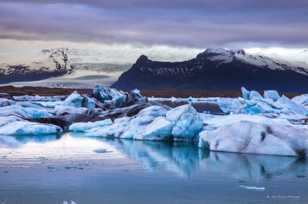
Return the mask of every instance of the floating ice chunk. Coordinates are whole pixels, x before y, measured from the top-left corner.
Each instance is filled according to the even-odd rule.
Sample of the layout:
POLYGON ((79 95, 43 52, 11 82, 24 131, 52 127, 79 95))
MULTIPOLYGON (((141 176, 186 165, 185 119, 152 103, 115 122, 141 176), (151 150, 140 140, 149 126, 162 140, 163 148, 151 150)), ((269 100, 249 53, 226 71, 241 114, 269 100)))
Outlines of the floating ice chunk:
POLYGON ((252 100, 262 100, 263 99, 262 95, 257 91, 253 90, 251 91, 250 91, 249 95, 249 99, 252 100))
POLYGON ((155 105, 145 108, 138 113, 136 117, 141 118, 147 116, 153 118, 153 119, 160 116, 165 116, 167 112, 167 111, 164 107, 156 105, 155 105))
POLYGON ((37 101, 39 102, 35 102, 35 104, 38 104, 46 108, 55 108, 55 107, 63 104, 63 101, 37 101))
POLYGON ((287 97, 286 96, 282 96, 275 102, 275 106, 279 107, 285 111, 287 112, 291 112, 302 115, 308 115, 308 110, 302 105, 295 102, 291 100, 287 97))
POLYGON ((5 116, 16 115, 22 117, 26 119, 34 119, 51 117, 53 115, 45 109, 41 108, 25 107, 23 107, 19 105, 11 105, 9 106, 0 107, 0 116, 5 116))
POLYGON ((15 103, 14 101, 4 98, 0 98, 0 107, 11 105, 15 103))
POLYGON ((203 122, 198 112, 194 109, 192 105, 189 104, 187 105, 180 106, 171 110, 167 112, 166 116, 167 120, 171 121, 174 125, 172 129, 172 136, 175 138, 181 138, 190 139, 198 134, 201 130, 203 126, 203 122))
POLYGON ((265 187, 261 187, 253 186, 240 185, 240 187, 248 190, 264 191, 265 191, 266 188, 265 187))
POLYGON ((253 115, 256 114, 272 113, 276 113, 279 112, 278 110, 273 108, 274 107, 269 104, 270 103, 266 103, 266 101, 257 101, 251 100, 253 101, 246 101, 245 107, 241 110, 244 113, 253 115))
POLYGON ((145 98, 141 93, 140 90, 136 89, 135 89, 131 91, 131 94, 134 100, 138 101, 142 101, 146 100, 146 96, 145 98))
POLYGON ((94 96, 99 100, 102 102, 111 103, 112 103, 117 107, 123 105, 125 102, 127 97, 126 96, 124 93, 115 89, 105 87, 101 85, 96 85, 93 91, 94 96))
POLYGON ((143 134, 145 127, 151 123, 154 119, 158 117, 163 116, 166 114, 166 109, 160 106, 154 105, 156 106, 151 106, 146 108, 142 110, 135 116, 131 118, 124 132, 122 133, 121 138, 139 139, 143 139, 143 134))
POLYGON ((264 98, 267 99, 271 99, 273 101, 277 101, 280 97, 279 93, 275 90, 268 90, 264 91, 264 98))
POLYGON ((64 97, 66 96, 41 96, 37 95, 33 96, 28 95, 25 95, 21 96, 13 96, 13 99, 16 101, 32 101, 30 102, 39 101, 37 102, 42 101, 47 101, 45 102, 50 101, 48 102, 56 101, 60 101, 66 98, 64 97))
POLYGON ((245 100, 249 100, 250 98, 250 91, 245 88, 246 87, 241 87, 242 96, 245 100))
POLYGON ((125 130, 126 127, 128 126, 130 118, 126 117, 122 117, 124 118, 119 118, 114 120, 113 124, 109 126, 99 127, 93 128, 88 130, 85 135, 87 136, 100 137, 120 138, 120 137, 125 130))
POLYGON ((200 133, 199 147, 208 148, 211 150, 215 151, 236 152, 241 153, 264 154, 274 155, 295 156, 305 157, 307 153, 308 129, 304 126, 298 126, 288 125, 284 122, 280 123, 280 120, 268 119, 264 121, 257 122, 241 120, 243 121, 237 121, 231 124, 220 126, 219 128, 212 130, 206 130, 200 133))
POLYGON ((162 117, 158 117, 151 123, 147 126, 146 127, 143 134, 142 135, 142 139, 155 140, 163 140, 171 136, 173 125, 170 121, 166 120, 166 118, 162 117))
POLYGON ((103 127, 107 126, 112 125, 112 121, 109 119, 104 120, 95 122, 83 122, 75 123, 71 125, 70 124, 69 130, 73 132, 85 132, 90 129, 96 128, 103 127))
POLYGON ((10 123, 18 121, 22 121, 23 120, 18 117, 16 116, 11 116, 1 117, 0 115, 0 127, 1 127, 10 123))
POLYGON ((47 124, 43 124, 25 121, 17 121, 15 122, 9 123, 5 125, 0 127, 0 135, 13 135, 17 136, 22 135, 42 135, 57 134, 62 132, 62 130, 60 127, 53 125, 47 124))
POLYGON ((293 98, 292 97, 292 101, 296 103, 304 106, 308 108, 308 94, 304 94, 304 95, 297 96, 293 98))
POLYGON ((67 106, 59 105, 57 106, 56 106, 54 110, 56 115, 70 114, 73 115, 86 115, 86 114, 88 110, 87 108, 79 108, 71 106, 67 106))
POLYGON ((93 98, 87 97, 85 97, 85 107, 89 109, 87 110, 90 111, 94 110, 96 106, 96 102, 93 98))
POLYGON ((227 98, 218 98, 217 100, 217 104, 224 113, 240 113, 243 107, 243 105, 239 99, 227 98))
POLYGON ((75 91, 76 92, 74 92, 66 98, 63 102, 63 106, 70 106, 75 107, 77 108, 82 107, 82 102, 83 104, 84 97, 82 97, 79 93, 75 91))

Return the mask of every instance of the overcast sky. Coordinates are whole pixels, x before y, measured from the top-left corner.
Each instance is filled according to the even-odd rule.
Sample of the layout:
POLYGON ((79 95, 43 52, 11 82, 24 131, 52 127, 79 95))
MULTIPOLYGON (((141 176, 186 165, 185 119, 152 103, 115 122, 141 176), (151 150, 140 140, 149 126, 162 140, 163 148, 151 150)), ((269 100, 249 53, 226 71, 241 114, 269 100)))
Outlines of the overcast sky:
POLYGON ((101 44, 135 44, 145 46, 161 45, 174 47, 178 46, 201 49, 209 47, 228 47, 235 48, 270 47, 297 48, 308 48, 308 0, 302 0, 0 0, 0 44, 8 40, 20 40, 28 42, 30 47, 32 41, 49 41, 51 46, 55 41, 65 42, 101 44))

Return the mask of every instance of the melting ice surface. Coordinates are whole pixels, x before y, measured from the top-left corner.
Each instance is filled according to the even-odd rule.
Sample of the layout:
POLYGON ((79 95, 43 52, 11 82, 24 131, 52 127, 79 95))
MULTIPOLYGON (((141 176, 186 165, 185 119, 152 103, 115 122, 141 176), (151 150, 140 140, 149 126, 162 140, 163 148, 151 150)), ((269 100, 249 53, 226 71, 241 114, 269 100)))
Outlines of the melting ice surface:
POLYGON ((5 137, 0 136, 0 203, 29 203, 60 204, 83 203, 87 204, 106 203, 216 203, 236 204, 241 203, 308 203, 308 164, 294 157, 264 156, 224 153, 206 152, 193 145, 180 143, 170 144, 159 142, 146 142, 127 140, 107 140, 79 135, 66 134, 62 136, 5 137))

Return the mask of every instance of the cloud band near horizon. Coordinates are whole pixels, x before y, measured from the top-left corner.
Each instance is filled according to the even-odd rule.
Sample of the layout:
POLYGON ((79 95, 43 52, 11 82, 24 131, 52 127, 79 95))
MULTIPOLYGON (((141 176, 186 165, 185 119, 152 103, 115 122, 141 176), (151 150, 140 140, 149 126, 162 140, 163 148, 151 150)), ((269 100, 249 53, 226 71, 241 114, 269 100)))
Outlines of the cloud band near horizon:
POLYGON ((251 44, 260 45, 278 45, 286 47, 308 47, 308 17, 304 11, 308 11, 308 3, 303 0, 295 0, 291 1, 285 0, 233 0, 225 2, 221 0, 194 0, 190 1, 180 0, 167 1, 163 0, 116 0, 112 1, 106 0, 70 0, 47 0, 43 2, 37 0, 9 1, 5 0, 0 2, 0 39, 41 40, 51 41, 56 40, 75 42, 113 43, 138 43, 148 45, 157 44, 175 46, 184 46, 201 48, 208 47, 222 47, 251 44))

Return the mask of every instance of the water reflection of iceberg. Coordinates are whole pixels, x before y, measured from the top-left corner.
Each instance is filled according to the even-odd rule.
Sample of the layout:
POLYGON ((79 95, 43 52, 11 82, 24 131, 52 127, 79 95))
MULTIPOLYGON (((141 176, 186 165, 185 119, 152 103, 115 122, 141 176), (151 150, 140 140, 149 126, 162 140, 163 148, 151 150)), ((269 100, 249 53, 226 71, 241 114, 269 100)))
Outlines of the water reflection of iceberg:
POLYGON ((221 174, 241 180, 246 181, 254 181, 267 180, 279 178, 290 178, 299 177, 299 178, 308 176, 308 163, 304 161, 298 160, 297 158, 291 157, 270 156, 258 155, 239 154, 231 153, 223 153, 211 152, 209 157, 203 160, 201 165, 207 172, 211 172, 217 174, 221 174))
POLYGON ((141 163, 142 166, 147 169, 152 171, 157 170, 165 170, 169 171, 174 172, 181 176, 190 176, 193 172, 199 168, 200 161, 203 157, 203 155, 199 149, 191 145, 187 144, 170 144, 166 143, 154 142, 146 141, 148 142, 125 140, 109 140, 107 142, 116 148, 116 149, 125 154, 129 157, 141 163))
POLYGON ((106 141, 117 149, 135 160, 141 163, 142 166, 150 170, 165 170, 175 172, 179 175, 190 176, 198 171, 208 174, 219 174, 223 176, 234 178, 244 181, 256 181, 273 179, 278 178, 300 178, 308 176, 308 162, 300 161, 293 157, 266 156, 262 155, 249 155, 230 153, 225 153, 211 152, 209 153, 203 152, 191 145, 185 144, 168 144, 156 142, 146 142, 123 140, 106 141))
MULTIPOLYGON (((27 153, 32 156, 36 154, 43 154, 47 157, 51 157, 58 158, 57 155, 66 156, 71 159, 75 159, 76 154, 80 158, 80 153, 84 154, 84 159, 91 159, 97 155, 92 150, 96 148, 111 146, 139 163, 145 168, 151 171, 166 171, 173 172, 180 176, 184 176, 189 177, 201 173, 201 175, 219 175, 245 181, 255 181, 277 179, 300 178, 308 177, 308 162, 301 161, 294 157, 265 156, 229 153, 207 152, 203 152, 194 145, 180 143, 170 144, 159 142, 148 142, 125 140, 112 140, 88 138, 73 136, 68 134, 60 138, 56 135, 44 136, 23 137, 0 136, 0 149, 24 149, 23 153, 27 153), (33 148, 37 148, 35 152, 33 148), (50 146, 49 144, 55 144, 50 146)), ((113 157, 118 154, 112 153, 113 157)), ((5 154, 6 150, 0 154, 5 154)))
POLYGON ((57 135, 52 135, 34 136, 12 136, 0 135, 0 148, 18 148, 24 144, 29 143, 27 142, 44 143, 57 140, 61 138, 61 136, 57 135))

